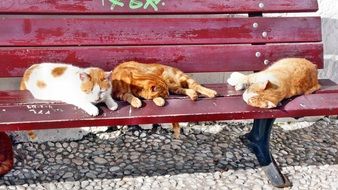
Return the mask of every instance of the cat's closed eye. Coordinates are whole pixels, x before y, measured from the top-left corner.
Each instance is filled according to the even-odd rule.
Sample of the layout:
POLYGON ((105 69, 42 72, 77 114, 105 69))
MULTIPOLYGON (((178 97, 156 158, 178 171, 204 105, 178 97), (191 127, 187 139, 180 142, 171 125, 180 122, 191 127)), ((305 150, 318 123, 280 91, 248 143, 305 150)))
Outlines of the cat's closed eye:
POLYGON ((158 92, 159 90, 160 89, 156 86, 152 86, 151 88, 152 92, 158 92))

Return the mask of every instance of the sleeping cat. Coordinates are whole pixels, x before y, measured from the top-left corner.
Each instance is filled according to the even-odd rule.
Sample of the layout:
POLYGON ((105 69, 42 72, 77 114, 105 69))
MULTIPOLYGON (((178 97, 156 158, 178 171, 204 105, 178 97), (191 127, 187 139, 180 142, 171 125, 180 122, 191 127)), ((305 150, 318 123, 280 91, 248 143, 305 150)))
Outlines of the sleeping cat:
MULTIPOLYGON (((113 82, 113 96, 119 99, 129 102, 133 107, 138 108, 142 106, 142 101, 138 98, 143 98, 148 100, 152 100, 158 106, 165 106, 165 99, 169 94, 169 92, 175 94, 187 95, 193 100, 197 100, 199 93, 211 98, 215 97, 217 93, 216 91, 204 87, 199 84, 190 77, 178 69, 169 66, 158 64, 145 64, 131 61, 129 62, 125 62, 117 66, 113 71, 112 78, 113 82)), ((178 123, 174 123, 173 126, 175 137, 179 137, 179 127, 178 123)))
POLYGON ((316 65, 306 59, 298 58, 285 58, 276 62, 266 69, 260 72, 246 75, 236 72, 232 73, 230 77, 227 81, 231 86, 235 86, 236 90, 246 89, 243 95, 244 101, 251 106, 263 108, 274 108, 284 99, 299 95, 312 93, 320 88, 317 75, 318 71, 316 65))
POLYGON ((94 104, 104 102, 110 110, 116 110, 118 106, 116 102, 112 99, 111 94, 112 89, 111 84, 111 72, 104 72, 102 69, 93 67, 85 68, 81 68, 67 64, 57 63, 42 63, 33 65, 25 71, 25 72, 20 85, 20 90, 29 90, 36 99, 62 101, 76 106, 82 109, 91 116, 97 116, 99 113, 99 109, 94 104))
POLYGON ((138 108, 142 106, 142 102, 138 97, 153 100, 156 105, 160 106, 164 106, 165 102, 164 98, 168 96, 169 92, 176 94, 186 95, 190 97, 190 99, 195 100, 198 98, 198 93, 202 94, 208 97, 212 98, 216 96, 217 92, 213 90, 204 87, 199 84, 190 77, 178 69, 169 66, 158 64, 146 64, 130 61, 132 62, 126 62, 119 65, 113 70, 113 96, 122 100, 129 102, 133 107, 138 108))

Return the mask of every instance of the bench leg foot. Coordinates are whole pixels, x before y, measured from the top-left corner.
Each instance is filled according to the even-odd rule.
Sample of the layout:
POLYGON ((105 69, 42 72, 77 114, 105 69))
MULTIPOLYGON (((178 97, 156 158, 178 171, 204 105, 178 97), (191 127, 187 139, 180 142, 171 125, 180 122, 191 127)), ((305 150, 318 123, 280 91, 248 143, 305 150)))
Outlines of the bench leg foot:
POLYGON ((8 135, 4 132, 0 132, 0 176, 2 176, 9 172, 13 167, 13 152, 11 140, 8 135))
POLYGON ((241 137, 242 142, 251 150, 251 152, 255 154, 257 158, 259 163, 262 167, 273 186, 280 188, 286 187, 290 187, 291 184, 287 177, 282 174, 269 149, 269 145, 270 137, 272 126, 275 120, 274 118, 270 119, 255 119, 252 130, 248 133, 241 137))

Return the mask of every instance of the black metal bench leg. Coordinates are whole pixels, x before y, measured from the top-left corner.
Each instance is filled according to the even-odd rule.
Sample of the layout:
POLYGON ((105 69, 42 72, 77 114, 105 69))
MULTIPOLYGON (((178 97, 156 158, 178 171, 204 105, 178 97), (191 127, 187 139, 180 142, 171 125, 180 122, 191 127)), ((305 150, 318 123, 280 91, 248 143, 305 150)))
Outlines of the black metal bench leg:
POLYGON ((273 186, 281 188, 284 187, 290 187, 291 184, 287 177, 282 174, 271 153, 269 149, 269 143, 272 126, 275 120, 274 118, 270 119, 255 119, 252 130, 248 133, 241 137, 242 142, 255 154, 257 158, 259 163, 262 167, 273 186))

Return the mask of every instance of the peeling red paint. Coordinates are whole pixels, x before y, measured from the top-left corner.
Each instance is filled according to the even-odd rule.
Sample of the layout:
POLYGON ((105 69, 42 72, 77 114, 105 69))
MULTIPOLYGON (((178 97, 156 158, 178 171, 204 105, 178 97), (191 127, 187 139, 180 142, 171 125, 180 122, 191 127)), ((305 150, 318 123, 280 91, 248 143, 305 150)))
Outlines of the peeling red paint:
POLYGON ((238 13, 257 12, 261 11, 266 12, 286 12, 288 11, 293 12, 297 11, 301 12, 308 11, 315 11, 319 8, 316 0, 282 0, 264 1, 265 5, 264 9, 259 8, 257 0, 246 1, 242 3, 237 0, 210 0, 206 1, 196 0, 186 0, 182 1, 166 0, 162 0, 165 4, 164 6, 160 3, 158 6, 158 11, 154 11, 154 9, 130 9, 129 6, 119 7, 112 11, 110 8, 110 4, 107 0, 104 7, 101 0, 72 1, 66 0, 49 1, 43 0, 23 0, 19 1, 9 0, 1 0, 0 7, 0 12, 11 13, 56 13, 74 13, 83 14, 106 13, 112 14, 123 13, 146 13, 150 14, 165 13, 208 13, 206 12, 215 13, 238 13))
POLYGON ((0 70, 0 77, 9 77, 22 76, 24 70, 32 64, 42 62, 65 62, 84 67, 87 66, 97 66, 107 70, 111 70, 119 63, 126 61, 134 60, 147 63, 160 63, 174 66, 179 68, 186 72, 220 72, 260 70, 266 67, 263 63, 266 58, 271 62, 287 56, 300 57, 304 57, 312 61, 317 64, 319 68, 323 68, 323 47, 321 43, 309 43, 307 44, 286 44, 264 45, 201 45, 153 46, 139 46, 83 47, 34 47, 20 48, 10 47, 0 47, 0 66, 5 69, 0 70), (262 54, 258 59, 255 55, 258 50, 262 54))

